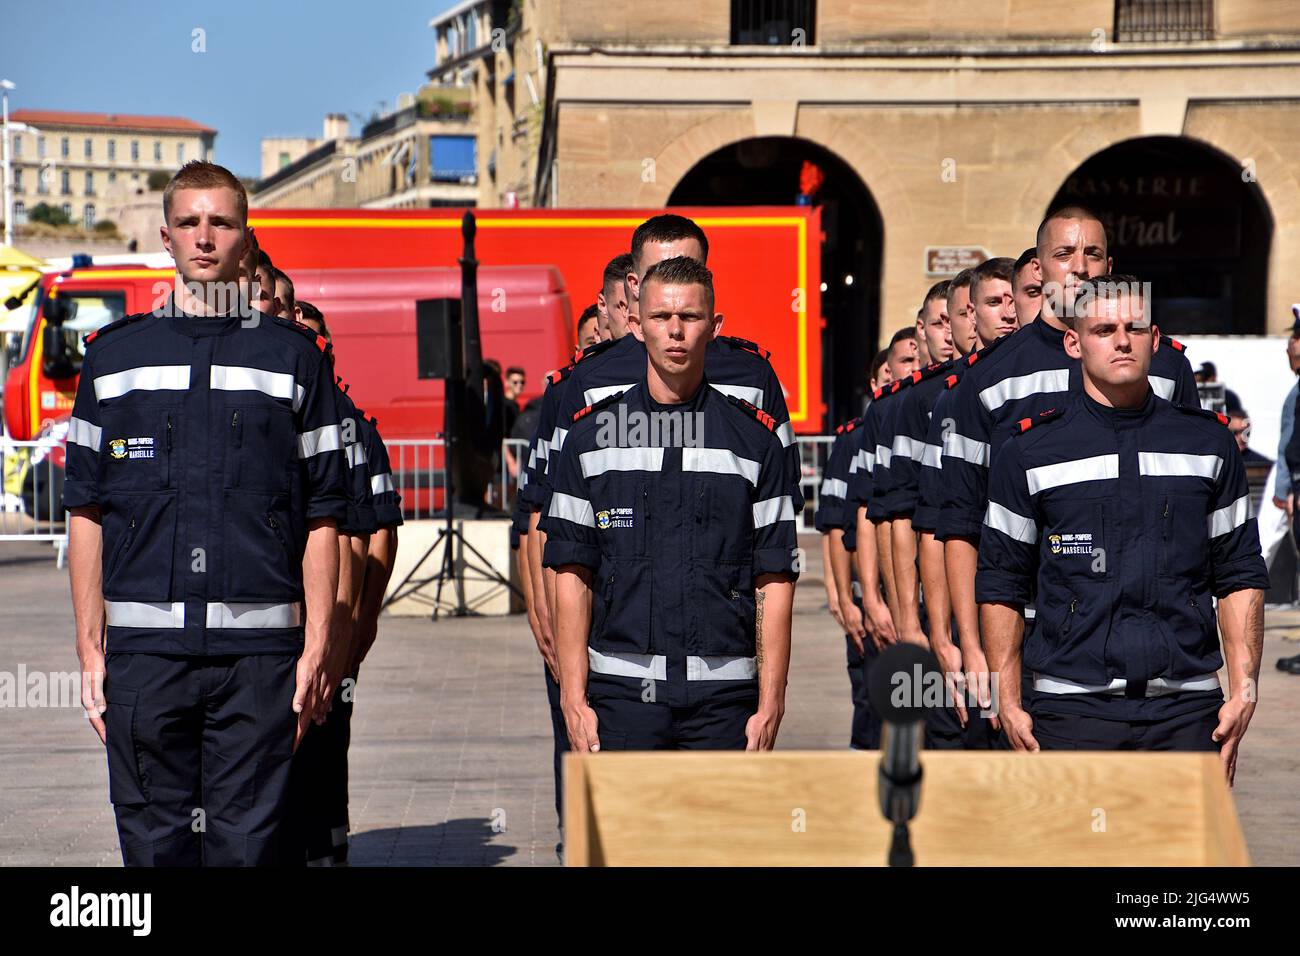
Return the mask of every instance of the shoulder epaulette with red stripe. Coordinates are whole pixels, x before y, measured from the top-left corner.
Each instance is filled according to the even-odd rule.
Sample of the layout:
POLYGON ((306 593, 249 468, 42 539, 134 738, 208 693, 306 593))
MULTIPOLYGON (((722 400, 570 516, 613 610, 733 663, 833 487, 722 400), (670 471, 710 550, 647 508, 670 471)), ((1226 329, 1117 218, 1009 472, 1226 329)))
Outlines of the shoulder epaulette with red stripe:
POLYGON ((572 363, 564 367, 553 371, 547 376, 548 383, 552 385, 557 385, 568 378, 572 373, 575 366, 572 363))
POLYGON ((771 415, 747 401, 732 395, 727 395, 729 402, 745 413, 748 417, 752 418, 771 432, 776 433, 777 423, 771 415))
POLYGON ((837 435, 851 432, 860 424, 860 419, 854 418, 838 426, 836 430, 837 435))
POLYGON ((718 340, 725 342, 735 347, 752 353, 759 356, 766 361, 770 361, 771 352, 762 348, 754 342, 741 338, 733 336, 717 336, 718 340))
POLYGON ((1228 426, 1230 422, 1229 416, 1225 414, 1197 406, 1193 406, 1176 403, 1172 403, 1174 408, 1186 414, 1193 414, 1208 418, 1216 421, 1221 425, 1228 426))
POLYGON ((272 320, 311 339, 321 352, 327 352, 331 350, 330 343, 313 329, 305 324, 293 319, 282 316, 274 316, 272 320))
POLYGON ((572 420, 575 423, 588 415, 594 410, 611 403, 619 399, 624 395, 624 391, 618 391, 602 398, 574 413, 572 420))
POLYGON ((928 366, 923 370, 912 373, 913 382, 918 382, 928 380, 940 375, 950 372, 954 364, 954 360, 951 359, 941 363, 934 363, 928 366))
POLYGON ((951 390, 956 386, 960 380, 960 376, 955 373, 950 373, 945 380, 945 388, 951 390))
POLYGON ((1162 335, 1160 340, 1181 353, 1186 352, 1186 346, 1182 343, 1171 336, 1162 335))
POLYGON ((992 342, 978 350, 974 351, 970 353, 961 360, 968 366, 973 366, 977 361, 993 351, 1002 343, 1008 340, 1017 330, 1013 331, 996 339, 992 342))
POLYGON ((595 355, 599 354, 614 345, 617 340, 611 339, 607 339, 594 343, 579 351, 575 359, 575 363, 580 362, 595 355))
POLYGON ((94 341, 98 337, 135 322, 147 317, 153 313, 138 313, 140 314, 129 315, 108 324, 83 336, 83 345, 88 345, 94 341))
POLYGON ((1013 429, 1015 433, 1022 434, 1026 432, 1036 425, 1040 425, 1060 417, 1065 410, 1053 408, 1038 413, 1036 416, 1024 418, 1017 421, 1013 429))

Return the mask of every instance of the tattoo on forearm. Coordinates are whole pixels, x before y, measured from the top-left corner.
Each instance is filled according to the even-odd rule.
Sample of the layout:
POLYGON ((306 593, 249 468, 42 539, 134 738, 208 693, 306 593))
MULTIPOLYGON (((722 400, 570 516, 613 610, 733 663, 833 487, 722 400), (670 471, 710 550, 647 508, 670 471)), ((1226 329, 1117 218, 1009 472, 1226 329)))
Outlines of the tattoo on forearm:
POLYGON ((756 593, 756 669, 761 674, 764 661, 764 653, 763 634, 765 593, 761 590, 756 593))

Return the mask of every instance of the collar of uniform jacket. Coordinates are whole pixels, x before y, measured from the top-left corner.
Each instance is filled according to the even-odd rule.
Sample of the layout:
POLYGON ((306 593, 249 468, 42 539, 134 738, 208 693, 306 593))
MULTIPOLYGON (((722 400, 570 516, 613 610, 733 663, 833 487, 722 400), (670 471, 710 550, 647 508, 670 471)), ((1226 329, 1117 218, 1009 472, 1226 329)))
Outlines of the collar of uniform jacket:
POLYGON ((260 321, 271 321, 269 317, 242 304, 234 311, 220 315, 206 315, 185 312, 177 305, 173 294, 164 305, 155 311, 167 319, 173 329, 181 334, 192 337, 196 337, 227 334, 241 327, 244 323, 253 324, 260 321))

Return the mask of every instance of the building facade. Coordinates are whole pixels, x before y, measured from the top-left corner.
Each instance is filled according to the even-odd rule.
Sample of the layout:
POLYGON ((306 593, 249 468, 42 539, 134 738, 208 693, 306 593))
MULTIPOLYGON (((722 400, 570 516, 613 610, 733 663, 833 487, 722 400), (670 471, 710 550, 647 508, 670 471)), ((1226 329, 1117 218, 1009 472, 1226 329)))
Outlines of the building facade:
POLYGON ((31 210, 42 202, 62 210, 72 222, 91 229, 100 219, 119 220, 141 194, 147 194, 149 174, 157 171, 170 175, 190 159, 211 160, 217 131, 196 121, 175 117, 88 113, 20 108, 10 114, 12 122, 33 126, 38 132, 11 133, 15 226, 24 225, 31 210))
POLYGON ((1300 260, 1300 156, 1294 145, 1300 118, 1300 5, 1262 0, 1083 0, 1064 6, 1040 0, 734 0, 730 3, 660 0, 652 11, 626 0, 522 0, 513 7, 545 53, 544 118, 531 173, 536 204, 562 207, 716 205, 811 202, 823 207, 824 377, 838 412, 850 408, 870 355, 894 330, 913 321, 924 291, 964 261, 1021 254, 1048 209, 1069 199, 1094 207, 1108 224, 1115 268, 1152 282, 1155 320, 1170 334, 1278 332, 1291 326, 1290 303, 1300 301, 1300 278, 1289 265, 1300 260))
MULTIPOLYGON (((263 178, 249 201, 253 206, 265 208, 392 208, 404 209, 475 205, 478 194, 475 154, 476 140, 469 113, 467 92, 429 87, 416 96, 406 96, 395 111, 365 124, 358 138, 330 137, 263 178)), ((282 141, 263 141, 264 168, 269 146, 282 141)))

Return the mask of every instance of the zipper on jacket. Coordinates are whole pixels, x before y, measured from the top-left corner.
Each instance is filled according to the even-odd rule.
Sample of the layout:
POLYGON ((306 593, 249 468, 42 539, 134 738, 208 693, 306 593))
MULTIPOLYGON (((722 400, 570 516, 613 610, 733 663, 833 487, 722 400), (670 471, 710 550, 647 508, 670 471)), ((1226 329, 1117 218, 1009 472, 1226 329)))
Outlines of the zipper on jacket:
POLYGON ((171 413, 169 412, 166 419, 165 444, 165 462, 163 468, 163 488, 170 487, 170 470, 171 456, 173 445, 173 426, 171 413))
POLYGON ((1078 597, 1073 597, 1070 602, 1067 619, 1062 630, 1063 637, 1068 635, 1072 625, 1073 617, 1076 611, 1078 603, 1078 597))
POLYGON ((134 530, 136 526, 136 520, 134 515, 132 515, 122 543, 118 549, 113 561, 112 565, 104 576, 105 581, 113 576, 132 545, 134 536, 134 530))

